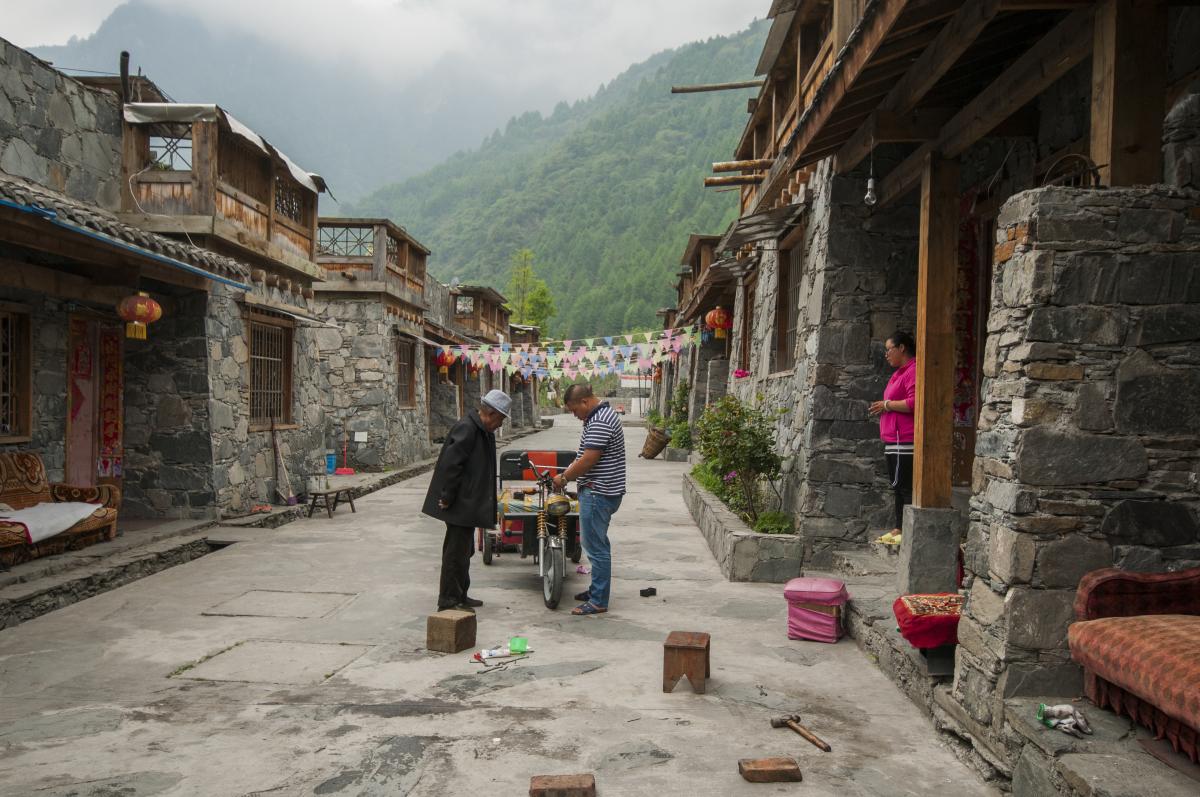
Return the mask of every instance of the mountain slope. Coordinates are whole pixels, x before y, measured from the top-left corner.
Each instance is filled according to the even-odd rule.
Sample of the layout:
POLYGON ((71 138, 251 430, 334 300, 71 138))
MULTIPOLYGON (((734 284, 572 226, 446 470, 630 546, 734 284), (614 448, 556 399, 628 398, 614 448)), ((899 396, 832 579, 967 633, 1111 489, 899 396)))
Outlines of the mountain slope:
MULTIPOLYGON (((37 55, 65 69, 116 71, 120 50, 130 50, 133 70, 140 69, 179 102, 216 102, 278 146, 303 167, 326 176, 336 197, 345 202, 387 183, 426 171, 460 149, 474 146, 513 115, 514 109, 548 106, 545 85, 487 85, 466 65, 454 62, 436 64, 428 73, 400 83, 372 77, 353 65, 321 57, 321 42, 311 42, 312 58, 258 36, 211 28, 183 9, 132 0, 116 8, 93 35, 63 45, 30 48, 37 55)), ((322 211, 333 215, 341 211, 326 198, 322 200, 322 211)))
POLYGON ((445 282, 454 277, 505 288, 512 251, 528 247, 537 254, 537 274, 547 280, 560 308, 551 330, 572 338, 652 327, 656 308, 673 304, 672 282, 688 233, 719 233, 736 216, 736 195, 701 187, 712 161, 729 159, 745 122, 746 90, 671 96, 670 85, 729 81, 751 75, 768 26, 760 22, 733 36, 716 38, 663 53, 628 70, 588 100, 560 106, 546 119, 533 112, 512 120, 504 131, 488 138, 478 150, 458 154, 426 173, 382 189, 354 204, 355 215, 386 215, 401 224, 435 252, 430 268, 445 282))

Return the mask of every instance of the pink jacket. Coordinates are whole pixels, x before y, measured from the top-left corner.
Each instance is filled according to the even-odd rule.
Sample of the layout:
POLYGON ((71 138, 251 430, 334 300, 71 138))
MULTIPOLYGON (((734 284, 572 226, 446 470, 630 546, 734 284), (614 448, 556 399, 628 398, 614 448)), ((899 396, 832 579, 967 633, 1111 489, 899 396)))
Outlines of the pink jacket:
MULTIPOLYGON (((893 401, 905 400, 910 410, 915 407, 916 372, 916 359, 914 358, 893 373, 884 391, 883 399, 893 401)), ((914 439, 914 414, 889 411, 881 414, 880 427, 880 437, 886 443, 912 443, 914 439)))

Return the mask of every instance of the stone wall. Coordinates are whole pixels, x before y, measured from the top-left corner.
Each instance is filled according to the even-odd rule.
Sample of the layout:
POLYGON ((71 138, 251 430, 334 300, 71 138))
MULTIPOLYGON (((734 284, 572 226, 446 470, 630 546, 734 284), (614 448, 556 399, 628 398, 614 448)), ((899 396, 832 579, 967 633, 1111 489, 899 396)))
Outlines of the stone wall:
POLYGON ((110 92, 94 90, 58 72, 44 62, 0 38, 0 172, 29 180, 83 201, 114 210, 120 205, 121 112, 118 97, 110 92))
POLYGON ((0 452, 30 451, 41 455, 50 482, 60 482, 64 479, 67 405, 66 395, 67 375, 68 302, 49 296, 0 286, 0 302, 11 302, 29 310, 33 376, 32 441, 0 445, 0 452))
POLYGON ((414 339, 416 394, 415 407, 400 407, 396 360, 398 340, 403 331, 395 317, 387 314, 381 297, 376 295, 353 298, 319 296, 314 308, 321 318, 327 318, 339 328, 315 327, 311 334, 317 343, 322 379, 330 388, 322 397, 328 429, 329 446, 337 451, 340 463, 343 434, 349 432, 348 454, 350 466, 358 470, 373 471, 403 466, 430 456, 427 404, 426 348, 414 339), (366 433, 366 441, 355 441, 355 435, 366 433))
POLYGON ((1078 582, 1086 572, 1115 564, 1131 570, 1175 569, 1200 564, 1200 402, 1200 217, 1200 193, 1163 188, 1091 190, 1047 188, 1019 193, 1006 203, 1000 215, 985 364, 985 379, 966 552, 968 599, 961 624, 953 697, 981 728, 1001 731, 1004 699, 1025 695, 1077 695, 1083 687, 1079 668, 1071 662, 1065 638, 1078 582))
MULTIPOLYGON (((206 328, 209 350, 210 404, 214 481, 219 511, 227 516, 247 513, 253 503, 278 503, 272 432, 250 430, 249 365, 244 304, 236 300, 241 292, 214 283, 210 297, 206 328)), ((276 432, 294 493, 304 493, 308 477, 325 471, 326 428, 323 398, 328 391, 318 364, 319 345, 315 327, 299 322, 294 330, 293 355, 292 425, 276 432)), ((285 306, 291 305, 306 315, 314 314, 308 302, 274 288, 255 285, 254 296, 285 306)), ((328 440, 340 451, 341 437, 328 440)))
POLYGON ((125 451, 122 513, 135 517, 207 518, 214 516, 213 460, 209 416, 209 380, 205 322, 208 295, 197 290, 169 297, 170 311, 150 327, 147 341, 125 340, 125 451))
MULTIPOLYGON (((775 250, 762 251, 753 297, 739 287, 738 308, 752 301, 755 307, 748 378, 730 380, 730 391, 746 402, 761 396, 766 410, 783 409, 775 428, 780 452, 785 458, 785 505, 798 516, 798 533, 804 538, 808 559, 815 567, 829 566, 831 551, 848 543, 863 543, 873 531, 892 527, 892 499, 876 420, 868 419, 868 404, 880 396, 890 374, 884 359, 883 340, 898 327, 911 329, 915 322, 918 215, 914 198, 882 209, 863 205, 864 175, 833 176, 828 161, 822 163, 809 183, 810 207, 806 213, 798 324, 792 370, 772 373, 780 258, 775 250)), ((743 347, 741 324, 735 322, 733 352, 743 347)))
POLYGON ((688 380, 690 388, 688 399, 688 417, 694 423, 700 416, 709 402, 708 395, 708 376, 710 363, 725 357, 726 340, 713 337, 706 339, 698 346, 691 349, 692 355, 689 359, 689 373, 688 380))
POLYGON ((429 429, 431 440, 439 444, 444 440, 446 435, 460 417, 458 410, 458 396, 459 386, 437 373, 435 368, 429 398, 429 429))

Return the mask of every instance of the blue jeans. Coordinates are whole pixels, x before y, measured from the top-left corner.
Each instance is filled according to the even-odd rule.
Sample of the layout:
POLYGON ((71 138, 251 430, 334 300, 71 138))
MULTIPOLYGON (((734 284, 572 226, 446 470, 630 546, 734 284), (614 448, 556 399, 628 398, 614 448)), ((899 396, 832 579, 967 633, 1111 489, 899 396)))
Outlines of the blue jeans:
POLYGON ((608 533, 611 517, 621 505, 622 496, 611 496, 599 494, 584 486, 579 491, 581 542, 591 566, 590 602, 597 607, 607 608, 609 602, 611 581, 611 548, 608 533))

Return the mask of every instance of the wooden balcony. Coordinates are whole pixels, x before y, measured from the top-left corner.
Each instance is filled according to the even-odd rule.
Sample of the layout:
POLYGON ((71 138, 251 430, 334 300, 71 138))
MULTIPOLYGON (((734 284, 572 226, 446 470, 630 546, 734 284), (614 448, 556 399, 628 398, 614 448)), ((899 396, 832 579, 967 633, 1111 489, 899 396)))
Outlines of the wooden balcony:
POLYGON ((450 296, 453 323, 464 330, 470 335, 488 342, 497 343, 508 339, 510 313, 504 306, 507 300, 494 289, 480 286, 459 286, 450 296))
POLYGON ((283 269, 289 275, 319 280, 323 275, 316 263, 317 194, 325 188, 320 176, 303 172, 281 153, 216 106, 181 105, 170 103, 137 103, 124 106, 122 218, 144 229, 172 236, 204 237, 203 245, 271 270, 283 269))
POLYGON ((402 228, 387 219, 322 217, 318 222, 316 260, 328 275, 328 280, 318 285, 316 290, 324 292, 382 293, 418 308, 425 308, 426 264, 430 251, 414 239, 402 228))

